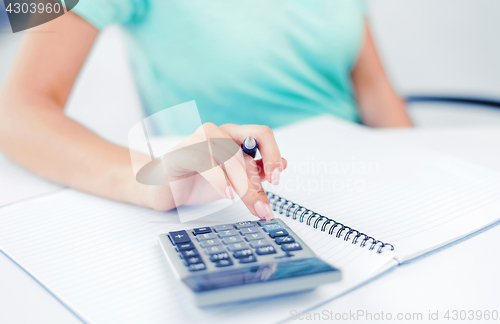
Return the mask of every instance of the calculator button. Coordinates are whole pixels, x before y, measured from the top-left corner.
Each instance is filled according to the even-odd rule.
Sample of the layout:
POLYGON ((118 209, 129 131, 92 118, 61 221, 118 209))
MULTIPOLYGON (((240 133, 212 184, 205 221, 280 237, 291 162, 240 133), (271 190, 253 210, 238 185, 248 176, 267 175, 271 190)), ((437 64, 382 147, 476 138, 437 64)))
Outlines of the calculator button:
POLYGON ((228 250, 232 252, 241 250, 249 248, 248 247, 248 245, 244 243, 240 242, 242 243, 235 243, 229 244, 227 245, 228 249, 228 250))
POLYGON ((234 228, 232 224, 226 224, 224 225, 220 225, 214 226, 214 230, 217 232, 223 231, 226 230, 230 230, 234 229, 234 228))
POLYGON ((282 226, 280 224, 276 223, 274 224, 267 224, 263 225, 263 230, 267 232, 272 231, 270 230, 282 229, 282 226))
POLYGON ((206 233, 208 234, 203 234, 197 235, 197 240, 199 241, 209 239, 213 239, 217 237, 216 234, 212 233, 206 233))
POLYGON ((270 244, 268 240, 262 239, 260 240, 256 240, 250 241, 250 246, 253 248, 255 248, 263 246, 269 246, 270 244))
POLYGON ((214 254, 210 256, 210 260, 213 262, 220 261, 218 260, 230 259, 230 257, 228 253, 226 252, 222 252, 224 253, 220 253, 214 254))
POLYGON ((250 255, 253 255, 253 253, 251 249, 243 249, 245 250, 236 251, 233 255, 234 258, 241 258, 246 257, 250 255))
POLYGON ((194 244, 191 242, 187 243, 178 244, 177 247, 178 251, 190 250, 195 248, 194 244))
POLYGON ((263 234, 261 233, 250 233, 252 234, 247 234, 244 236, 247 241, 249 241, 263 239, 265 238, 263 234))
POLYGON ((251 221, 245 221, 243 222, 238 222, 234 224, 237 229, 247 228, 250 227, 254 227, 254 223, 251 221))
POLYGON ((250 256, 242 258, 239 259, 239 262, 242 263, 247 263, 256 262, 257 260, 257 259, 254 255, 250 255, 250 256))
POLYGON ((215 254, 218 253, 225 252, 225 248, 221 245, 215 245, 217 246, 212 246, 205 248, 205 253, 209 255, 215 254))
POLYGON ((225 260, 220 260, 216 262, 215 261, 215 266, 218 267, 224 267, 233 265, 233 264, 232 260, 228 259, 223 259, 225 260))
POLYGON ((267 224, 275 224, 278 222, 275 220, 261 220, 257 222, 259 224, 257 225, 263 226, 267 224))
POLYGON ((285 243, 281 245, 282 250, 285 251, 289 251, 302 250, 302 248, 300 244, 296 242, 292 243, 285 243))
POLYGON ((188 270, 191 271, 196 271, 205 270, 206 268, 205 264, 203 263, 199 263, 195 264, 191 264, 188 266, 188 270))
POLYGON ((256 253, 259 255, 263 255, 276 253, 276 251, 273 246, 269 245, 267 246, 263 246, 256 248, 256 253))
POLYGON ((229 237, 224 237, 222 240, 222 241, 224 244, 228 244, 241 242, 244 240, 239 236, 231 236, 229 237))
POLYGON ((204 248, 211 246, 220 245, 220 241, 216 238, 215 239, 203 240, 200 241, 201 246, 204 248))
POLYGON ((197 250, 195 249, 191 250, 187 250, 183 251, 180 252, 184 259, 195 256, 199 256, 199 254, 197 250))
POLYGON ((221 238, 224 237, 233 236, 238 235, 238 232, 236 230, 232 229, 230 230, 224 230, 218 231, 218 233, 221 238))
POLYGON ((294 238, 290 236, 284 236, 282 237, 276 237, 275 242, 278 244, 286 243, 290 243, 295 242, 294 238))
POLYGON ((249 227, 245 228, 241 228, 240 233, 243 235, 253 233, 260 233, 259 228, 255 227, 249 227))
POLYGON ((199 263, 201 263, 204 261, 198 256, 194 257, 190 257, 186 259, 185 260, 185 264, 187 265, 199 263))
POLYGON ((185 230, 183 230, 181 231, 169 232, 169 234, 175 244, 178 244, 191 242, 191 240, 189 236, 185 230))
POLYGON ((196 235, 208 233, 211 233, 212 231, 210 227, 201 227, 199 228, 195 228, 193 229, 193 233, 196 235))
POLYGON ((282 229, 274 229, 276 230, 271 230, 268 232, 271 238, 273 238, 281 236, 287 236, 288 234, 288 232, 286 230, 282 229))

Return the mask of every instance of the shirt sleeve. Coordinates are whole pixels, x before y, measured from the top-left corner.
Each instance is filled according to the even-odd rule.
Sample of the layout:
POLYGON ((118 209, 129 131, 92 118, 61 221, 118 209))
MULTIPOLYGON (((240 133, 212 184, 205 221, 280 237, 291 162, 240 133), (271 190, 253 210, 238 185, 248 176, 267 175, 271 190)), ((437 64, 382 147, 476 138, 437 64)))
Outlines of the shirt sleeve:
POLYGON ((80 16, 99 30, 101 30, 112 24, 122 24, 122 25, 139 21, 146 15, 148 7, 147 2, 149 0, 80 0, 76 6, 71 11, 80 16))

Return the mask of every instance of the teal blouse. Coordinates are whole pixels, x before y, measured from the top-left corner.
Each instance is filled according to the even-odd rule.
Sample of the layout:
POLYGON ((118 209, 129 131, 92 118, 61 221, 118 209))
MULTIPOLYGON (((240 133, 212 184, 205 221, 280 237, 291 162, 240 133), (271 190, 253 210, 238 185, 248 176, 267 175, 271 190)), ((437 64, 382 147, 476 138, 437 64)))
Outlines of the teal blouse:
MULTIPOLYGON (((112 24, 119 24, 124 27, 130 60, 146 113, 150 115, 178 104, 195 100, 202 122, 246 124, 261 124, 274 127, 291 123, 316 115, 327 113, 355 122, 359 120, 350 74, 361 46, 363 35, 364 3, 360 0, 99 0, 83 0, 72 10, 100 30, 112 24)), ((179 110, 157 123, 161 132, 185 133, 191 121, 179 110)))

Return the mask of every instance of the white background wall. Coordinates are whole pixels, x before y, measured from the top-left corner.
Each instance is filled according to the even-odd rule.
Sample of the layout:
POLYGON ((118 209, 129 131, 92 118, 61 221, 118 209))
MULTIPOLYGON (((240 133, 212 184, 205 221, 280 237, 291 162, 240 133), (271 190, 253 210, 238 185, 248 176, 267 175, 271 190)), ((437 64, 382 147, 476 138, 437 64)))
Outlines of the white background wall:
POLYGON ((387 71, 397 90, 403 95, 426 93, 446 93, 458 95, 473 95, 500 98, 500 1, 493 0, 369 0, 369 16, 377 46, 387 71))

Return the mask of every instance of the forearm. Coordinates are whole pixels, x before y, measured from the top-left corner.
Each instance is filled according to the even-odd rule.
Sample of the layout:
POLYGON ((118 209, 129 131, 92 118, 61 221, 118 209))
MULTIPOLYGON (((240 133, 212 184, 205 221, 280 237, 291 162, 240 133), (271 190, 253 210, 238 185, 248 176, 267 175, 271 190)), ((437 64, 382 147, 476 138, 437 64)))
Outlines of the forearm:
POLYGON ((23 166, 36 173, 55 182, 91 193, 118 200, 137 204, 141 204, 138 185, 135 181, 130 161, 128 149, 109 143, 81 125, 64 115, 63 110, 58 104, 47 95, 13 91, 9 94, 3 93, 0 97, 0 149, 8 156, 23 166))
POLYGON ((367 125, 373 127, 405 127, 412 126, 412 123, 405 109, 405 101, 394 92, 388 81, 383 80, 379 80, 363 87, 363 91, 357 95, 357 101, 362 121, 367 125))
POLYGON ((368 126, 377 127, 399 127, 412 126, 411 121, 405 110, 405 102, 394 91, 386 75, 373 42, 368 25, 366 25, 365 32, 365 40, 358 59, 351 74, 351 76, 362 121, 368 126))

